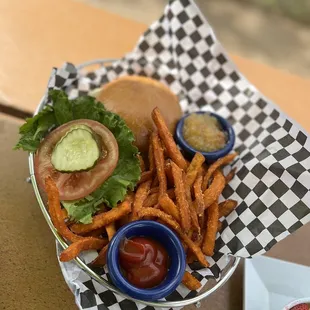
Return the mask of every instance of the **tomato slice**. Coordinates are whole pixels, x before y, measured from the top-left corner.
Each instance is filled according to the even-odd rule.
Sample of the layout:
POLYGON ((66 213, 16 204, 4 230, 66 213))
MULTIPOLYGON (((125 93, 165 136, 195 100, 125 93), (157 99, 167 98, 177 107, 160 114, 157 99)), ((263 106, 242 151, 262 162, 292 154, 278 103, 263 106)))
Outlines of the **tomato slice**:
POLYGON ((40 188, 45 189, 45 179, 47 176, 51 176, 55 182, 58 188, 61 201, 62 200, 78 200, 90 194, 100 186, 113 172, 118 163, 119 153, 117 141, 111 131, 106 127, 100 123, 92 120, 81 119, 79 120, 71 121, 53 130, 42 142, 34 158, 35 174, 36 179, 40 188), (57 143, 73 125, 85 125, 91 128, 98 136, 101 140, 104 155, 99 159, 94 167, 89 170, 85 171, 69 173, 65 173, 55 170, 51 162, 52 151, 57 143))

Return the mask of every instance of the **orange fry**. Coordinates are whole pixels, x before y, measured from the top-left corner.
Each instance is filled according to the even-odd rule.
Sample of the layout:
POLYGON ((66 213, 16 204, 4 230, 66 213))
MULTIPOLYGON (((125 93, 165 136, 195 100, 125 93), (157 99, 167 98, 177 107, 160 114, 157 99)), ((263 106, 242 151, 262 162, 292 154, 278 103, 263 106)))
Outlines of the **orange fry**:
POLYGON ((118 228, 119 228, 129 223, 130 221, 130 214, 123 216, 120 220, 119 218, 118 224, 118 228))
POLYGON ((84 237, 93 237, 97 238, 99 237, 106 232, 106 228, 104 227, 102 227, 100 228, 87 233, 83 234, 84 237))
POLYGON ((198 216, 195 208, 193 204, 193 202, 192 201, 189 205, 190 214, 192 226, 192 229, 200 234, 200 229, 201 231, 198 219, 198 216))
POLYGON ((139 154, 137 155, 139 160, 141 172, 144 172, 145 170, 145 163, 143 157, 139 154))
POLYGON ((196 259, 195 255, 191 252, 189 253, 187 253, 186 258, 186 262, 187 264, 191 264, 196 261, 196 259))
POLYGON ((159 185, 159 181, 157 175, 155 175, 155 177, 152 183, 151 187, 153 188, 154 187, 158 187, 159 185))
POLYGON ((196 203, 197 213, 200 218, 203 215, 204 211, 204 197, 202 191, 202 175, 198 176, 194 183, 193 187, 194 191, 194 195, 196 200, 196 203))
POLYGON ((180 213, 180 219, 181 225, 185 232, 188 232, 190 228, 191 220, 189 206, 186 196, 185 188, 183 180, 183 174, 181 169, 173 162, 171 163, 173 178, 174 178, 175 190, 176 198, 180 213))
POLYGON ((226 175, 225 180, 226 180, 226 184, 228 184, 234 177, 237 169, 236 167, 234 168, 226 175))
POLYGON ((171 162, 170 160, 166 160, 165 163, 165 172, 169 186, 173 187, 174 185, 174 181, 172 173, 171 162))
POLYGON ((186 182, 187 186, 191 187, 193 184, 205 160, 205 158, 201 153, 197 152, 193 158, 186 172, 186 182))
POLYGON ((183 241, 196 256, 198 260, 203 266, 207 267, 210 265, 209 264, 206 260, 206 259, 201 250, 183 231, 183 230, 179 224, 173 219, 173 217, 157 209, 151 208, 142 208, 138 213, 139 218, 143 218, 151 216, 151 217, 155 217, 160 219, 170 227, 177 232, 177 233, 183 241))
POLYGON ((159 194, 162 195, 166 192, 167 188, 167 181, 166 176, 164 170, 164 156, 163 149, 160 142, 158 134, 154 133, 153 132, 151 138, 153 147, 155 164, 156 168, 157 175, 159 182, 159 194))
MULTIPOLYGON (((203 241, 204 227, 202 227, 202 234, 193 234, 191 239, 200 249, 203 241)), ((196 261, 196 257, 195 256, 190 250, 187 254, 187 261, 188 263, 192 263, 192 262, 196 261)))
POLYGON ((159 191, 159 187, 154 187, 150 189, 149 194, 150 195, 156 193, 160 192, 159 191))
POLYGON ((205 208, 207 208, 216 201, 217 201, 224 188, 226 184, 225 182, 225 178, 222 173, 218 170, 216 170, 214 174, 214 176, 213 180, 210 185, 209 188, 206 189, 204 193, 204 202, 205 208))
POLYGON ((163 194, 159 200, 159 203, 161 207, 164 212, 170 215, 179 223, 180 221, 180 214, 178 209, 174 202, 171 200, 167 194, 163 194))
POLYGON ((98 254, 98 256, 90 263, 94 266, 102 266, 106 265, 107 253, 108 248, 109 244, 106 244, 100 251, 98 254))
POLYGON ((109 242, 108 241, 107 239, 102 239, 90 237, 86 237, 82 239, 73 243, 66 249, 61 253, 59 258, 61 262, 67 262, 77 257, 82 251, 94 249, 95 250, 100 249, 109 242))
POLYGON ((209 181, 212 176, 217 169, 224 165, 226 165, 230 163, 237 155, 237 153, 231 153, 219 159, 212 164, 208 169, 203 181, 203 190, 205 190, 208 186, 209 181))
POLYGON ((154 172, 152 171, 146 171, 142 172, 140 180, 139 179, 138 184, 141 184, 151 179, 152 179, 152 178, 154 174, 154 172))
POLYGON ((108 240, 111 241, 111 240, 115 234, 116 233, 115 222, 113 222, 111 223, 105 227, 106 229, 107 234, 108 236, 108 240))
POLYGON ((106 226, 113 222, 130 213, 131 209, 131 203, 127 200, 125 200, 116 207, 108 211, 94 216, 93 219, 92 223, 88 224, 84 224, 78 223, 74 224, 70 227, 73 232, 81 234, 84 233, 97 229, 103 226, 106 226))
POLYGON ((64 208, 62 208, 61 211, 63 219, 64 220, 68 219, 68 213, 66 209, 64 208))
POLYGON ((221 221, 218 221, 217 232, 220 232, 222 229, 223 225, 221 221))
POLYGON ((148 180, 148 181, 143 183, 140 185, 139 186, 136 192, 135 198, 133 204, 132 215, 131 220, 134 221, 137 219, 137 215, 138 211, 142 208, 144 202, 148 195, 150 188, 152 180, 148 180))
POLYGON ((196 290, 200 288, 201 287, 201 283, 192 275, 187 271, 185 271, 182 281, 183 284, 190 290, 196 290))
POLYGON ((152 118, 158 130, 160 137, 162 140, 169 156, 178 166, 184 170, 187 168, 187 163, 184 158, 182 154, 176 144, 171 133, 170 132, 165 122, 165 121, 158 108, 155 108, 152 112, 152 118))
POLYGON ((219 210, 219 208, 217 202, 214 202, 207 210, 207 223, 202 248, 203 253, 208 256, 212 256, 214 253, 215 241, 218 228, 219 210))
POLYGON ((154 171, 155 169, 155 164, 154 157, 153 146, 150 138, 149 148, 148 155, 149 165, 149 169, 150 171, 154 171))
POLYGON ((227 216, 235 209, 237 205, 237 201, 229 199, 225 201, 224 201, 219 204, 219 218, 221 218, 223 216, 227 216))
POLYGON ((194 207, 191 195, 191 188, 186 182, 186 176, 183 171, 183 178, 185 190, 186 198, 188 203, 190 215, 191 219, 192 229, 200 233, 200 228, 198 220, 197 209, 194 207))
POLYGON ((72 242, 75 242, 82 239, 84 238, 71 232, 69 228, 67 226, 64 220, 63 215, 61 208, 58 189, 55 183, 51 177, 47 177, 45 180, 45 187, 47 195, 48 201, 49 211, 51 218, 52 221, 56 229, 61 236, 72 242))
MULTIPOLYGON (((143 207, 152 207, 158 203, 159 197, 159 193, 154 193, 150 195, 146 198, 146 199, 143 205, 143 207)), ((167 192, 168 196, 172 199, 175 199, 175 193, 174 189, 169 189, 167 192)))

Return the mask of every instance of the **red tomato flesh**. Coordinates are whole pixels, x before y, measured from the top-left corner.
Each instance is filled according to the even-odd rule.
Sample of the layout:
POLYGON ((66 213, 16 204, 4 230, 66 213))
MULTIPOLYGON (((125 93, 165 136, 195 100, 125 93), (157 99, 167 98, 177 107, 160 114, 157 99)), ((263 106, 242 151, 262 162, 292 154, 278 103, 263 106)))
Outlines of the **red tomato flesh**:
POLYGON ((42 142, 34 158, 35 174, 37 182, 41 189, 45 190, 45 179, 47 176, 51 176, 55 182, 59 191, 60 199, 65 201, 76 200, 83 198, 90 194, 100 186, 113 172, 118 162, 119 154, 118 145, 114 136, 110 130, 100 123, 92 120, 84 119, 71 121, 53 130, 42 142), (57 171, 51 163, 51 156, 54 148, 59 140, 69 131, 71 127, 77 125, 87 125, 99 138, 102 145, 102 154, 104 154, 97 162, 94 167, 86 171, 67 173, 57 171))
POLYGON ((121 245, 119 250, 120 258, 120 267, 124 270, 124 274, 128 281, 135 286, 141 288, 151 288, 160 284, 166 277, 168 270, 168 264, 169 258, 166 249, 158 242, 152 239, 143 237, 132 237, 134 238, 124 240, 121 245))

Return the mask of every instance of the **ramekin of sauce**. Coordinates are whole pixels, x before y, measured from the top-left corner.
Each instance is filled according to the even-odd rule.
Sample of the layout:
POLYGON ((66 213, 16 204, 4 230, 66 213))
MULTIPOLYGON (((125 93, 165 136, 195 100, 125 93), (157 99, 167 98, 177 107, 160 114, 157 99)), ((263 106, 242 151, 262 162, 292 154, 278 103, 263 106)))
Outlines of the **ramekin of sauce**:
POLYGON ((235 141, 235 133, 228 121, 219 115, 214 113, 200 111, 184 115, 179 121, 176 128, 176 140, 180 147, 187 155, 192 157, 197 151, 203 154, 208 162, 213 162, 229 153, 233 148, 235 141))
POLYGON ((154 221, 145 221, 144 220, 130 223, 118 230, 110 243, 107 256, 107 264, 112 282, 123 292, 136 299, 148 301, 161 299, 167 296, 174 291, 181 282, 185 270, 186 262, 184 250, 182 245, 179 239, 174 232, 167 227, 154 221))

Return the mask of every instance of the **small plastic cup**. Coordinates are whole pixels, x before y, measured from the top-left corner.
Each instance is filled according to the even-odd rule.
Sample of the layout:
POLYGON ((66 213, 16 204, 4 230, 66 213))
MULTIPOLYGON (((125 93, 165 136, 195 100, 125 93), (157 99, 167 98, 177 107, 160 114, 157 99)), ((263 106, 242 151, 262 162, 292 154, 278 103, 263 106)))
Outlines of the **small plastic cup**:
POLYGON ((181 282, 185 271, 186 263, 185 253, 182 245, 179 239, 173 231, 167 227, 157 222, 153 221, 141 220, 143 221, 134 221, 119 229, 111 241, 108 249, 107 260, 107 265, 112 282, 123 292, 136 299, 147 301, 152 301, 161 299, 167 296, 174 291, 181 282), (126 238, 136 237, 139 236, 148 237, 157 241, 167 250, 169 258, 169 269, 166 277, 163 282, 154 288, 144 289, 139 288, 129 283, 122 273, 120 268, 119 259, 119 248, 122 241, 126 238))
POLYGON ((223 130, 226 134, 227 140, 226 145, 221 149, 216 151, 210 152, 205 152, 197 150, 188 144, 184 138, 183 134, 183 130, 184 124, 185 119, 193 113, 187 114, 181 118, 177 124, 175 137, 178 144, 181 148, 186 154, 187 156, 192 157, 199 151, 206 159, 206 161, 211 162, 211 163, 222 157, 226 155, 233 149, 235 142, 235 134, 233 129, 230 123, 225 119, 219 115, 214 113, 206 112, 202 111, 194 112, 194 113, 199 114, 208 114, 216 118, 219 122, 223 130))

